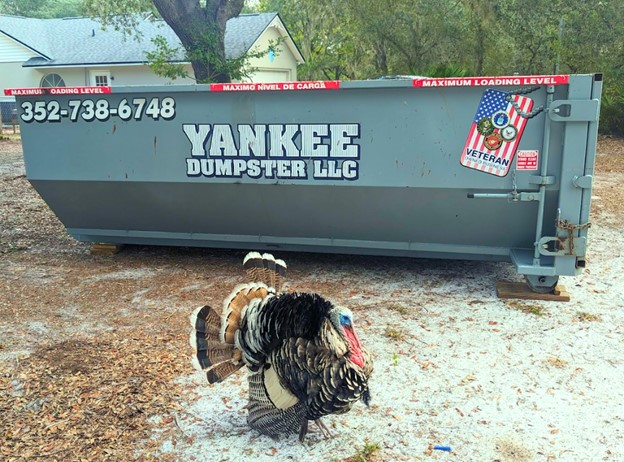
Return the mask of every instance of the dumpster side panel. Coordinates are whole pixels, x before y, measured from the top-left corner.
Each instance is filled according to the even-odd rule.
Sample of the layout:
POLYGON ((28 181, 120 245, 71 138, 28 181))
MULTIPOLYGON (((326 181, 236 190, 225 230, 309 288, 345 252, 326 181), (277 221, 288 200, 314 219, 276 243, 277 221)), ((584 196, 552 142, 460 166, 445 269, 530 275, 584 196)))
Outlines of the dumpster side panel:
MULTIPOLYGON (((501 222, 497 216, 505 212, 506 203, 494 203, 491 212, 478 222, 473 219, 479 212, 479 204, 466 198, 465 193, 449 189, 376 188, 372 191, 366 188, 329 186, 265 185, 221 184, 213 185, 208 195, 202 184, 154 183, 134 183, 33 181, 35 187, 41 195, 57 205, 56 212, 72 234, 87 235, 102 230, 119 240, 128 232, 153 231, 188 234, 185 239, 201 246, 205 234, 240 236, 239 241, 262 243, 268 237, 298 239, 301 243, 307 239, 322 238, 341 241, 342 247, 358 247, 363 242, 392 242, 409 250, 409 246, 435 244, 442 246, 451 243, 479 247, 479 252, 506 258, 508 248, 531 246, 532 242, 515 222, 501 222), (350 225, 344 225, 346 216, 350 225)), ((531 222, 535 214, 535 203, 525 203, 516 208, 516 219, 531 222)), ((164 236, 151 242, 166 245, 169 239, 164 236)), ((236 247, 237 238, 233 237, 227 241, 236 247)), ((450 249, 451 256, 460 257, 459 253, 450 249)))

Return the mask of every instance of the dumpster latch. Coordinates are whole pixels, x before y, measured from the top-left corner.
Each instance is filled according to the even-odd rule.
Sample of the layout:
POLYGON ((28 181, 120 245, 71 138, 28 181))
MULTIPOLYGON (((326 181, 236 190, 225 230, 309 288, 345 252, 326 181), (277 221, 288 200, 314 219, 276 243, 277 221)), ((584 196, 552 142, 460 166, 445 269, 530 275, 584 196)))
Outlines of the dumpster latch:
POLYGON ((573 181, 574 186, 583 189, 587 189, 591 188, 593 179, 592 175, 585 175, 581 176, 574 176, 572 181, 573 181))
POLYGON ((591 100, 559 100, 552 103, 548 109, 548 113, 551 120, 557 122, 594 122, 598 121, 599 113, 599 99, 593 99, 591 100))
POLYGON ((566 237, 558 237, 546 236, 541 238, 538 243, 538 247, 540 254, 547 256, 556 256, 567 255, 584 256, 586 252, 586 238, 575 236, 574 232, 591 227, 591 223, 573 224, 565 220, 557 219, 555 224, 557 228, 568 232, 566 237))
POLYGON ((467 198, 472 199, 504 199, 510 202, 514 202, 539 201, 539 192, 519 192, 515 191, 510 193, 471 193, 467 194, 467 198))
POLYGON ((554 176, 543 176, 533 175, 529 178, 529 182, 530 184, 541 185, 552 185, 556 183, 556 177, 554 176))

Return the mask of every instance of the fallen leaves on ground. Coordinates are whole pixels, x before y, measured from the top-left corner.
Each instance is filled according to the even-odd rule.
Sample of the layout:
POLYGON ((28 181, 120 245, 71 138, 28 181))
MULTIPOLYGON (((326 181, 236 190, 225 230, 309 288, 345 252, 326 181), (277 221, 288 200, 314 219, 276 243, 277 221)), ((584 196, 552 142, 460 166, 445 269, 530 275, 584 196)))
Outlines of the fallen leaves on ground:
POLYGON ((30 460, 34 457, 46 457, 51 460, 162 460, 164 456, 155 454, 162 443, 151 437, 153 429, 150 420, 156 418, 172 439, 179 430, 175 426, 175 414, 180 408, 182 391, 172 382, 188 368, 185 351, 179 353, 174 336, 161 333, 156 335, 143 329, 134 329, 118 333, 101 333, 96 337, 88 337, 40 347, 28 358, 12 363, 0 363, 0 426, 2 433, 0 440, 0 459, 7 461, 30 460))

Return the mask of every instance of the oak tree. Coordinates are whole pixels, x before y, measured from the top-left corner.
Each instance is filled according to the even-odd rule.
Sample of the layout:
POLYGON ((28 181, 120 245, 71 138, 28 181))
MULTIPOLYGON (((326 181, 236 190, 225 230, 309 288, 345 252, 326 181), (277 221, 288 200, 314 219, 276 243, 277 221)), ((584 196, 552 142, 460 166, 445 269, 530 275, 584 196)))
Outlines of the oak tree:
POLYGON ((131 0, 120 2, 113 0, 85 0, 85 7, 92 16, 101 18, 104 24, 132 33, 134 28, 143 15, 156 12, 171 28, 180 40, 193 69, 195 79, 200 83, 213 82, 228 82, 232 80, 232 75, 237 73, 245 62, 241 60, 227 61, 224 41, 227 21, 240 14, 244 5, 244 0, 131 0))

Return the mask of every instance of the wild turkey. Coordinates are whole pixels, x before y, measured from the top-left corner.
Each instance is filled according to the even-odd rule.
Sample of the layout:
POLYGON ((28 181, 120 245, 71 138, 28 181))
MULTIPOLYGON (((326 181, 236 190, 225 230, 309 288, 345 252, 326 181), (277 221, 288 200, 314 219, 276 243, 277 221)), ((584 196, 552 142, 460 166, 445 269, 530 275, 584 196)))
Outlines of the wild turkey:
POLYGON ((238 285, 224 303, 222 316, 209 306, 203 306, 194 311, 190 318, 193 327, 190 342, 195 351, 192 362, 196 368, 205 372, 209 383, 220 382, 244 366, 248 368, 249 399, 247 421, 250 426, 261 433, 275 437, 280 434, 299 433, 299 439, 303 441, 308 430, 308 421, 315 421, 325 438, 331 436, 329 430, 319 419, 325 415, 346 413, 360 398, 368 406, 370 398, 368 381, 373 369, 369 353, 362 347, 354 329, 352 312, 345 308, 337 307, 319 295, 307 293, 279 293, 286 271, 286 264, 270 255, 251 252, 244 258, 243 267, 254 282, 238 285))

